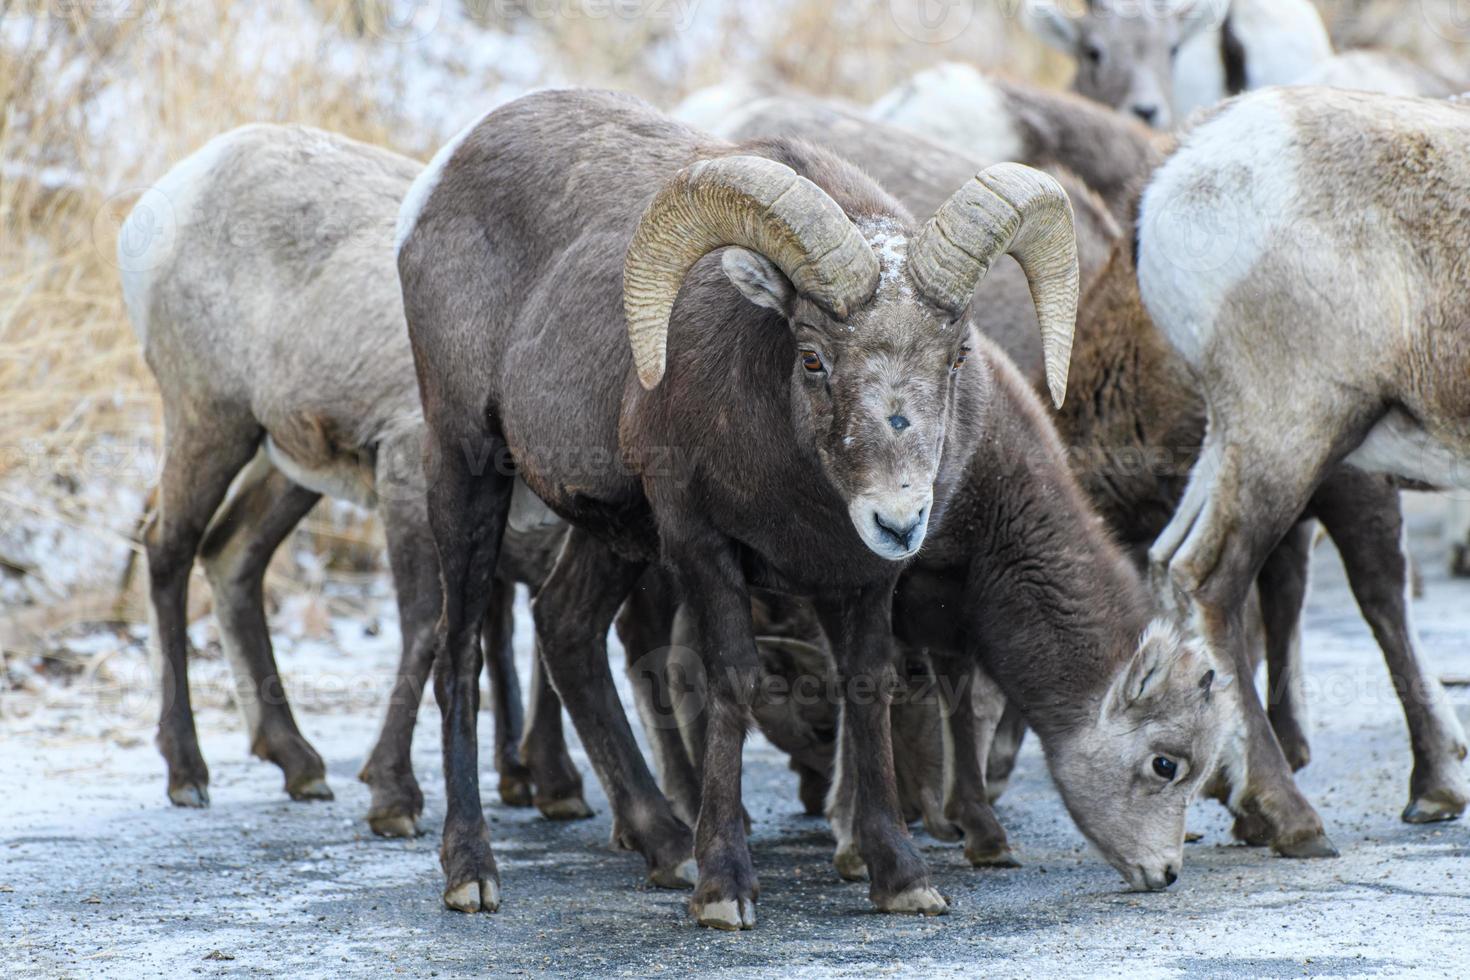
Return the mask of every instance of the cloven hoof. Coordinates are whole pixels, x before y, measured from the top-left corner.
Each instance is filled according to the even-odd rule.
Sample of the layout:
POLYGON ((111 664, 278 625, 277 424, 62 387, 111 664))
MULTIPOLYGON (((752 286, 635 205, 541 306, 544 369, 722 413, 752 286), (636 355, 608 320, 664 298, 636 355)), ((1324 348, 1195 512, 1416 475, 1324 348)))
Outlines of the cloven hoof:
POLYGON ((191 808, 207 808, 210 803, 207 788, 200 784, 187 783, 176 787, 171 787, 168 792, 169 799, 175 806, 191 808))
POLYGON ((934 887, 927 885, 917 885, 888 900, 876 902, 880 911, 897 914, 918 914, 926 916, 935 916, 947 914, 949 907, 947 901, 934 887))
POLYGON ((700 925, 725 931, 736 931, 753 929, 755 925, 755 902, 747 897, 736 900, 720 900, 692 906, 691 912, 700 925))
POLYGON ((1318 833, 1300 841, 1274 844, 1272 849, 1282 857, 1301 859, 1330 858, 1339 857, 1339 851, 1325 833, 1318 833))
POLYGON ((1412 824, 1424 824, 1458 819, 1463 813, 1466 805, 1465 800, 1455 795, 1448 799, 1437 799, 1433 793, 1411 801, 1401 814, 1402 821, 1412 824))
POLYGON ((419 826, 416 818, 409 816, 387 816, 369 817, 368 822, 373 833, 378 836, 388 838, 414 838, 422 835, 423 831, 419 826))
POLYGON ((474 913, 482 911, 492 913, 498 911, 500 903, 499 886, 494 880, 485 879, 477 882, 471 881, 445 891, 443 898, 445 906, 451 910, 466 913, 474 913))
POLYGON ((334 794, 323 777, 311 777, 294 786, 287 784, 287 792, 292 800, 305 802, 318 801, 330 801, 334 800, 334 794))
POLYGON ((651 871, 649 877, 649 882, 657 887, 668 889, 686 890, 694 887, 698 880, 698 867, 694 858, 689 858, 672 868, 656 868, 651 871))
POLYGON ((588 804, 579 796, 573 796, 557 799, 539 801, 535 804, 544 818, 555 821, 567 821, 591 818, 595 813, 588 804))
POLYGON ((999 848, 989 848, 982 850, 973 850, 969 847, 965 847, 965 855, 972 867, 1003 868, 1018 868, 1023 865, 1015 857, 1013 852, 1009 846, 1003 846, 999 848))

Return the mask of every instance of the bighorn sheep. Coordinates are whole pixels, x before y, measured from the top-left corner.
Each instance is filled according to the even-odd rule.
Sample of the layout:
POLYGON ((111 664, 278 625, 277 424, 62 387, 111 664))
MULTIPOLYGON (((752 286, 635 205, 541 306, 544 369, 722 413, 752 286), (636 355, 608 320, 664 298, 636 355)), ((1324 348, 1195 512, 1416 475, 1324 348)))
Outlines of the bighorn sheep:
POLYGON ((1068 5, 1052 0, 1027 0, 1025 22, 1041 40, 1076 58, 1078 68, 1072 87, 1081 94, 1139 118, 1159 130, 1181 125, 1191 112, 1242 92, 1274 85, 1319 84, 1399 94, 1445 97, 1458 90, 1452 83, 1401 56, 1388 52, 1364 50, 1335 55, 1320 15, 1311 0, 1154 0, 1142 3, 1113 0, 1088 0, 1080 17, 1069 16, 1068 5))
MULTIPOLYGON (((1204 397, 1208 428, 1180 504, 1149 554, 1154 566, 1191 601, 1207 636, 1241 657, 1241 609, 1252 580, 1311 500, 1328 487, 1341 464, 1431 487, 1466 487, 1470 361, 1464 326, 1470 319, 1464 292, 1467 202, 1470 198, 1470 109, 1450 103, 1311 88, 1289 88, 1251 94, 1228 103, 1189 134, 1179 152, 1159 170, 1144 195, 1139 222, 1137 282, 1144 306, 1204 397)), ((1385 554, 1401 591, 1390 596, 1370 566, 1353 584, 1385 650, 1414 735, 1416 762, 1405 820, 1443 819, 1463 812, 1468 792, 1457 760, 1465 757, 1465 738, 1437 683, 1414 664, 1404 611, 1402 561, 1385 554)), ((1289 834, 1304 827, 1296 789, 1275 775, 1257 778, 1262 757, 1252 750, 1246 772, 1260 815, 1289 834)), ((1246 697, 1250 716, 1260 723, 1260 706, 1246 697)))
MULTIPOLYGON (((739 784, 746 710, 758 668, 749 615, 748 582, 814 596, 843 681, 884 690, 892 673, 888 598, 979 434, 967 424, 982 393, 967 381, 965 307, 988 264, 1005 251, 1017 255, 1032 277, 1054 387, 1063 387, 1078 275, 1068 203, 1055 181, 1016 165, 989 170, 967 184, 922 230, 872 180, 828 153, 782 141, 734 146, 686 129, 627 96, 562 90, 528 96, 497 109, 442 149, 403 202, 397 239, 400 280, 429 433, 425 455, 430 521, 447 592, 436 640, 436 692, 443 710, 448 802, 442 849, 448 907, 494 910, 500 889, 478 793, 474 701, 479 649, 473 639, 510 502, 513 469, 573 530, 533 609, 543 655, 629 840, 658 872, 688 873, 691 837, 656 788, 615 699, 605 657, 605 632, 647 563, 660 558, 677 580, 712 687, 697 845, 699 883, 690 909, 699 922, 728 929, 754 926, 756 883, 743 828, 739 784)), ((844 736, 863 759, 855 820, 875 902, 883 910, 934 913, 946 910, 897 814, 887 708, 883 697, 844 701, 844 736)))
MULTIPOLYGON (((207 806, 208 770, 198 748, 187 683, 186 594, 196 552, 202 558, 213 590, 223 646, 232 663, 254 753, 280 766, 293 799, 330 799, 322 760, 302 736, 281 690, 265 618, 261 584, 272 553, 323 494, 376 507, 384 525, 400 614, 404 658, 382 734, 361 773, 374 795, 368 820, 378 834, 413 835, 423 802, 408 756, 414 719, 429 669, 428 639, 441 604, 421 476, 422 417, 393 266, 392 234, 400 200, 422 167, 410 159, 316 129, 259 125, 224 133, 174 167, 144 195, 128 219, 147 249, 119 255, 126 306, 163 396, 166 451, 158 509, 146 531, 154 646, 164 689, 158 743, 168 766, 168 797, 180 806, 207 806)), ((485 631, 496 710, 496 761, 506 802, 530 804, 530 775, 518 759, 519 701, 509 643, 510 600, 515 581, 536 582, 548 572, 561 531, 535 528, 535 506, 523 506, 490 601, 485 631)), ((579 777, 559 738, 559 707, 532 713, 545 732, 531 736, 536 804, 551 817, 587 816, 579 777)))
MULTIPOLYGON (((1074 469, 1099 512, 1127 549, 1141 556, 1167 524, 1183 493, 1185 478, 1204 438, 1204 405, 1186 369, 1150 321, 1138 296, 1130 242, 1085 234, 1087 199, 1076 197, 1081 267, 1099 270, 1083 296, 1068 397, 1056 417, 1063 438, 1072 453, 1074 469)), ((1470 791, 1458 764, 1466 742, 1454 714, 1445 712, 1439 686, 1421 664, 1405 598, 1409 577, 1396 491, 1385 481, 1346 466, 1333 472, 1313 496, 1302 517, 1321 519, 1343 556, 1355 595, 1376 635, 1403 702, 1415 754, 1406 821, 1421 822, 1459 815, 1470 791)), ((737 139, 767 133, 809 137, 861 163, 921 215, 945 184, 946 167, 972 167, 952 152, 871 123, 855 126, 840 110, 774 99, 757 104, 745 117, 737 139)), ((1304 731, 1298 622, 1305 591, 1311 528, 1304 522, 1272 553, 1258 578, 1271 692, 1269 718, 1292 769, 1305 765, 1310 755, 1304 731)), ((982 332, 995 338, 1039 382, 1036 355, 1017 323, 1030 314, 1021 304, 989 292, 1006 270, 996 268, 971 313, 982 332)), ((1331 846, 1304 833, 1294 838, 1249 815, 1235 829, 1248 840, 1277 843, 1285 853, 1329 852, 1331 846)), ((1249 727, 1258 772, 1289 781, 1264 724, 1249 727)), ((1256 798, 1237 764, 1233 782, 1238 813, 1256 798)))
MULTIPOLYGON (((1062 166, 1074 173, 1105 200, 1119 222, 1129 221, 1142 178, 1162 162, 1166 137, 1157 135, 1131 117, 1114 112, 1082 96, 1050 91, 1000 77, 988 76, 966 64, 947 62, 919 72, 874 102, 867 113, 873 119, 946 144, 980 161, 1025 160, 1036 166, 1062 166)), ((755 114, 758 103, 746 101, 745 114, 755 114)), ((740 112, 730 117, 740 121, 740 112)))

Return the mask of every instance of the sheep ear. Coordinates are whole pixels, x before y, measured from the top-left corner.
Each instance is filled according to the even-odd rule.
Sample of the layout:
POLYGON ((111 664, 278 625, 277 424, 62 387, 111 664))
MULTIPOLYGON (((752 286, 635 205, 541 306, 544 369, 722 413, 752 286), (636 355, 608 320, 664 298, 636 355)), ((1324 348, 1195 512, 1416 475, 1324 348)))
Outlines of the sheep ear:
POLYGON ((1026 27, 1044 43, 1065 53, 1074 53, 1080 40, 1080 34, 1077 22, 1070 18, 1055 0, 1028 0, 1023 9, 1023 21, 1026 27))
POLYGON ((796 293, 794 287, 784 273, 765 257, 753 251, 737 247, 730 247, 725 250, 722 257, 722 268, 733 285, 753 304, 776 311, 784 316, 790 317, 796 293))

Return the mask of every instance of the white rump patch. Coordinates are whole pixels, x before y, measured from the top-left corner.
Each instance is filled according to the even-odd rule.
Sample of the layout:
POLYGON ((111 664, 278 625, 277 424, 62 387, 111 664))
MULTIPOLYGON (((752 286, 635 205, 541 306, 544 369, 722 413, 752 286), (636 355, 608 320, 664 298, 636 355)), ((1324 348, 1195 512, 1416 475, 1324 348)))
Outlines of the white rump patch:
POLYGON ((199 198, 223 155, 249 127, 244 127, 215 137, 171 168, 139 197, 119 230, 116 254, 125 306, 141 345, 146 351, 148 330, 148 315, 156 273, 175 253, 181 230, 192 223, 199 198))
POLYGON ((394 253, 396 257, 406 239, 412 232, 426 203, 436 188, 451 157, 472 131, 476 129, 490 113, 492 109, 483 113, 453 137, 438 150, 425 168, 412 182, 399 209, 394 240, 394 253))
POLYGON ((1024 154, 1024 145, 1012 118, 1003 93, 979 71, 970 66, 957 63, 943 63, 921 72, 877 100, 868 111, 870 118, 952 145, 978 157, 984 165, 1017 160, 1024 154))

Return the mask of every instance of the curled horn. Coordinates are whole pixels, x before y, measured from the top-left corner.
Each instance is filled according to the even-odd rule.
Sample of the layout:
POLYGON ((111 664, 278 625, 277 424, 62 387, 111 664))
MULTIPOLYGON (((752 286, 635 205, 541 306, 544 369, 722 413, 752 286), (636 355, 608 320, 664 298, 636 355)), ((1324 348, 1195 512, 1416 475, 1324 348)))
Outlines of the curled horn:
POLYGON ((740 246, 759 253, 778 266, 799 292, 841 320, 873 296, 879 281, 878 260, 841 208, 820 188, 781 163, 761 157, 733 156, 697 162, 679 173, 655 197, 640 220, 627 251, 624 268, 624 304, 629 339, 640 381, 647 390, 656 387, 664 375, 669 317, 685 276, 700 258, 719 247, 740 246))
POLYGON ((920 232, 909 251, 908 268, 921 292, 932 302, 957 314, 967 309, 976 288, 998 255, 1011 254, 1026 273, 1039 321, 1049 390, 1057 408, 1065 398, 1079 294, 1079 270, 1072 208, 1065 191, 1051 176, 1020 164, 1002 163, 984 170, 951 197, 920 232))

